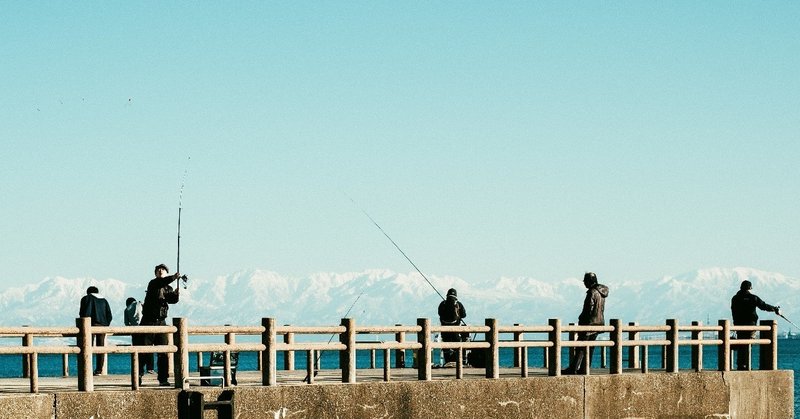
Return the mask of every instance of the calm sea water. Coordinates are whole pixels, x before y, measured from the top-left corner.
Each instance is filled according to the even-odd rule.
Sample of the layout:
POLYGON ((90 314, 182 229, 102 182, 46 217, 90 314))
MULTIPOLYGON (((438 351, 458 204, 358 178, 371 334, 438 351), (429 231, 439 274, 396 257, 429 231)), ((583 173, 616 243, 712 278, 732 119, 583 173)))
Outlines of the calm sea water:
MULTIPOLYGON (((779 368, 795 371, 794 390, 795 413, 800 415, 800 401, 797 396, 800 383, 798 376, 800 369, 800 339, 779 340, 778 349, 779 368)), ((0 355, 0 378, 22 377, 21 355, 0 355)), ((39 355, 39 373, 41 377, 60 376, 62 370, 61 355, 39 355)), ((128 374, 130 370, 130 356, 123 354, 110 354, 108 364, 109 374, 128 374)), ((243 370, 257 370, 257 358, 255 353, 244 353, 240 356, 238 369, 243 370)), ((711 347, 704 350, 703 363, 704 369, 713 370, 717 368, 717 350, 711 347)), ((325 352, 320 360, 323 369, 338 368, 338 354, 331 352, 325 352)), ((542 349, 529 349, 529 364, 531 368, 543 367, 542 349)), ((648 364, 651 369, 661 368, 662 355, 660 349, 651 347, 648 364)), ((680 369, 690 369, 691 356, 689 347, 680 347, 680 369)), ((509 348, 502 348, 500 363, 501 367, 513 367, 513 350, 509 348)), ((357 357, 357 368, 370 368, 370 352, 360 351, 357 357)), ((305 352, 297 352, 295 356, 295 368, 304 370, 307 360, 305 352)), ((77 375, 76 357, 71 356, 69 362, 70 375, 77 375)), ((753 365, 758 366, 758 347, 753 347, 753 365)), ((593 368, 600 368, 600 355, 595 353, 593 361, 593 368)), ((383 365, 382 351, 378 351, 376 361, 379 368, 383 365)), ((191 356, 190 361, 190 370, 196 371, 196 356, 191 356)), ((282 367, 284 353, 278 352, 278 367, 282 367)), ((412 358, 410 350, 406 356, 407 367, 411 367, 412 358)), ((562 358, 566 368, 567 357, 565 353, 562 358)), ((208 354, 205 355, 204 365, 208 364, 208 354)), ((439 359, 435 352, 434 361, 439 359)), ((394 357, 391 365, 394 367, 394 357)))

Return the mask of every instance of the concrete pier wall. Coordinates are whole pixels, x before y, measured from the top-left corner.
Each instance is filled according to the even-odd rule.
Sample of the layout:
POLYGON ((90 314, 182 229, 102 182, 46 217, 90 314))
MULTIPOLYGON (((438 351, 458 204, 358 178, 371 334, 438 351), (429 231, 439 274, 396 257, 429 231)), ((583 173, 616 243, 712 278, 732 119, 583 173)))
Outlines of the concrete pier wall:
MULTIPOLYGON (((240 418, 443 418, 529 418, 674 417, 793 418, 793 371, 763 371, 735 372, 665 373, 554 377, 536 377, 521 379, 469 380, 262 387, 235 387, 235 417, 240 418)), ((122 418, 141 417, 178 418, 177 401, 179 390, 68 392, 45 395, 0 395, 0 417, 53 418, 122 418)), ((192 388, 203 392, 206 400, 215 400, 222 390, 218 388, 192 388)), ((215 412, 208 412, 205 418, 216 418, 215 412)))

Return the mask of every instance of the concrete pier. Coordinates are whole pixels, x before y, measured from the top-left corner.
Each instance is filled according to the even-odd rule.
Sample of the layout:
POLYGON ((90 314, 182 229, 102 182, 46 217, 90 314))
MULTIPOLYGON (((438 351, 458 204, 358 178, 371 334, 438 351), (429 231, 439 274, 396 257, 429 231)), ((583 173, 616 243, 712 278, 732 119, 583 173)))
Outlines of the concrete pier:
MULTIPOLYGON (((352 384, 288 385, 271 387, 255 386, 233 387, 235 402, 234 418, 350 418, 354 419, 383 417, 400 418, 533 418, 672 417, 793 418, 793 371, 772 371, 690 372, 637 374, 483 379, 381 382, 365 382, 352 384)), ((145 389, 137 391, 124 390, 87 392, 66 391, 47 394, 5 394, 0 397, 0 418, 121 418, 139 417, 178 418, 178 389, 145 389)), ((223 392, 221 388, 191 387, 191 391, 201 391, 207 400, 214 400, 223 392)), ((206 417, 216 417, 211 411, 206 417)))

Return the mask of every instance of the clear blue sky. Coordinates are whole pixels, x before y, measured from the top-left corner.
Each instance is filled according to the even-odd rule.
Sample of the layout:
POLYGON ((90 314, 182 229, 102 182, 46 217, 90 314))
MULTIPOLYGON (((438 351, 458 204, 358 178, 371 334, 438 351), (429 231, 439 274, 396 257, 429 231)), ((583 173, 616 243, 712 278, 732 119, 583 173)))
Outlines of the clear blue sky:
POLYGON ((3 2, 0 6, 0 138, 0 287, 14 286, 55 275, 145 281, 156 263, 175 264, 178 194, 190 155, 183 199, 181 267, 189 275, 209 278, 246 269, 268 269, 290 276, 384 268, 408 273, 412 268, 348 198, 347 193, 372 215, 426 273, 475 280, 515 275, 555 281, 594 269, 605 282, 655 278, 709 266, 746 266, 800 277, 800 174, 800 2, 674 2, 227 2, 3 2))

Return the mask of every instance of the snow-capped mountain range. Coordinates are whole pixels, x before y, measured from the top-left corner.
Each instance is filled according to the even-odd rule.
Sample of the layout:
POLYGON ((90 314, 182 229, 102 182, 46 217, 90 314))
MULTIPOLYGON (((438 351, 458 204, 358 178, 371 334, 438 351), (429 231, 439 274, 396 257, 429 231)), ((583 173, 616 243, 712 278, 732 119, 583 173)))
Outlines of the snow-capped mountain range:
MULTIPOLYGON (((441 299, 430 285, 416 272, 406 274, 383 270, 343 273, 319 273, 301 278, 290 278, 271 271, 257 270, 236 273, 211 279, 191 278, 186 289, 181 289, 181 301, 170 308, 170 315, 187 317, 193 325, 213 325, 226 324, 259 325, 262 317, 275 317, 280 324, 307 325, 336 325, 349 309, 349 315, 362 325, 415 324, 418 317, 437 319, 437 307, 441 299)), ((718 319, 730 318, 730 299, 744 279, 754 282, 753 292, 770 304, 781 305, 783 314, 794 321, 800 318, 800 279, 749 268, 710 268, 654 280, 618 281, 600 276, 600 282, 610 287, 610 294, 606 302, 606 319, 617 318, 642 324, 662 324, 666 318, 677 318, 682 324, 695 320, 716 324, 718 319)), ((467 324, 483 324, 486 317, 497 318, 501 324, 546 324, 548 318, 560 318, 565 322, 575 322, 580 311, 585 291, 580 278, 546 281, 524 277, 468 282, 458 277, 427 275, 442 295, 451 287, 458 289, 459 300, 467 307, 467 324)), ((113 307, 114 325, 122 325, 124 302, 128 296, 143 300, 146 283, 127 283, 114 279, 75 278, 51 277, 30 285, 7 289, 0 294, 0 309, 3 326, 35 325, 42 326, 72 326, 78 313, 79 301, 91 284, 97 286, 113 307)), ((790 330, 789 324, 779 319, 780 330, 790 330)), ((761 312, 761 319, 777 318, 774 314, 761 312)))

